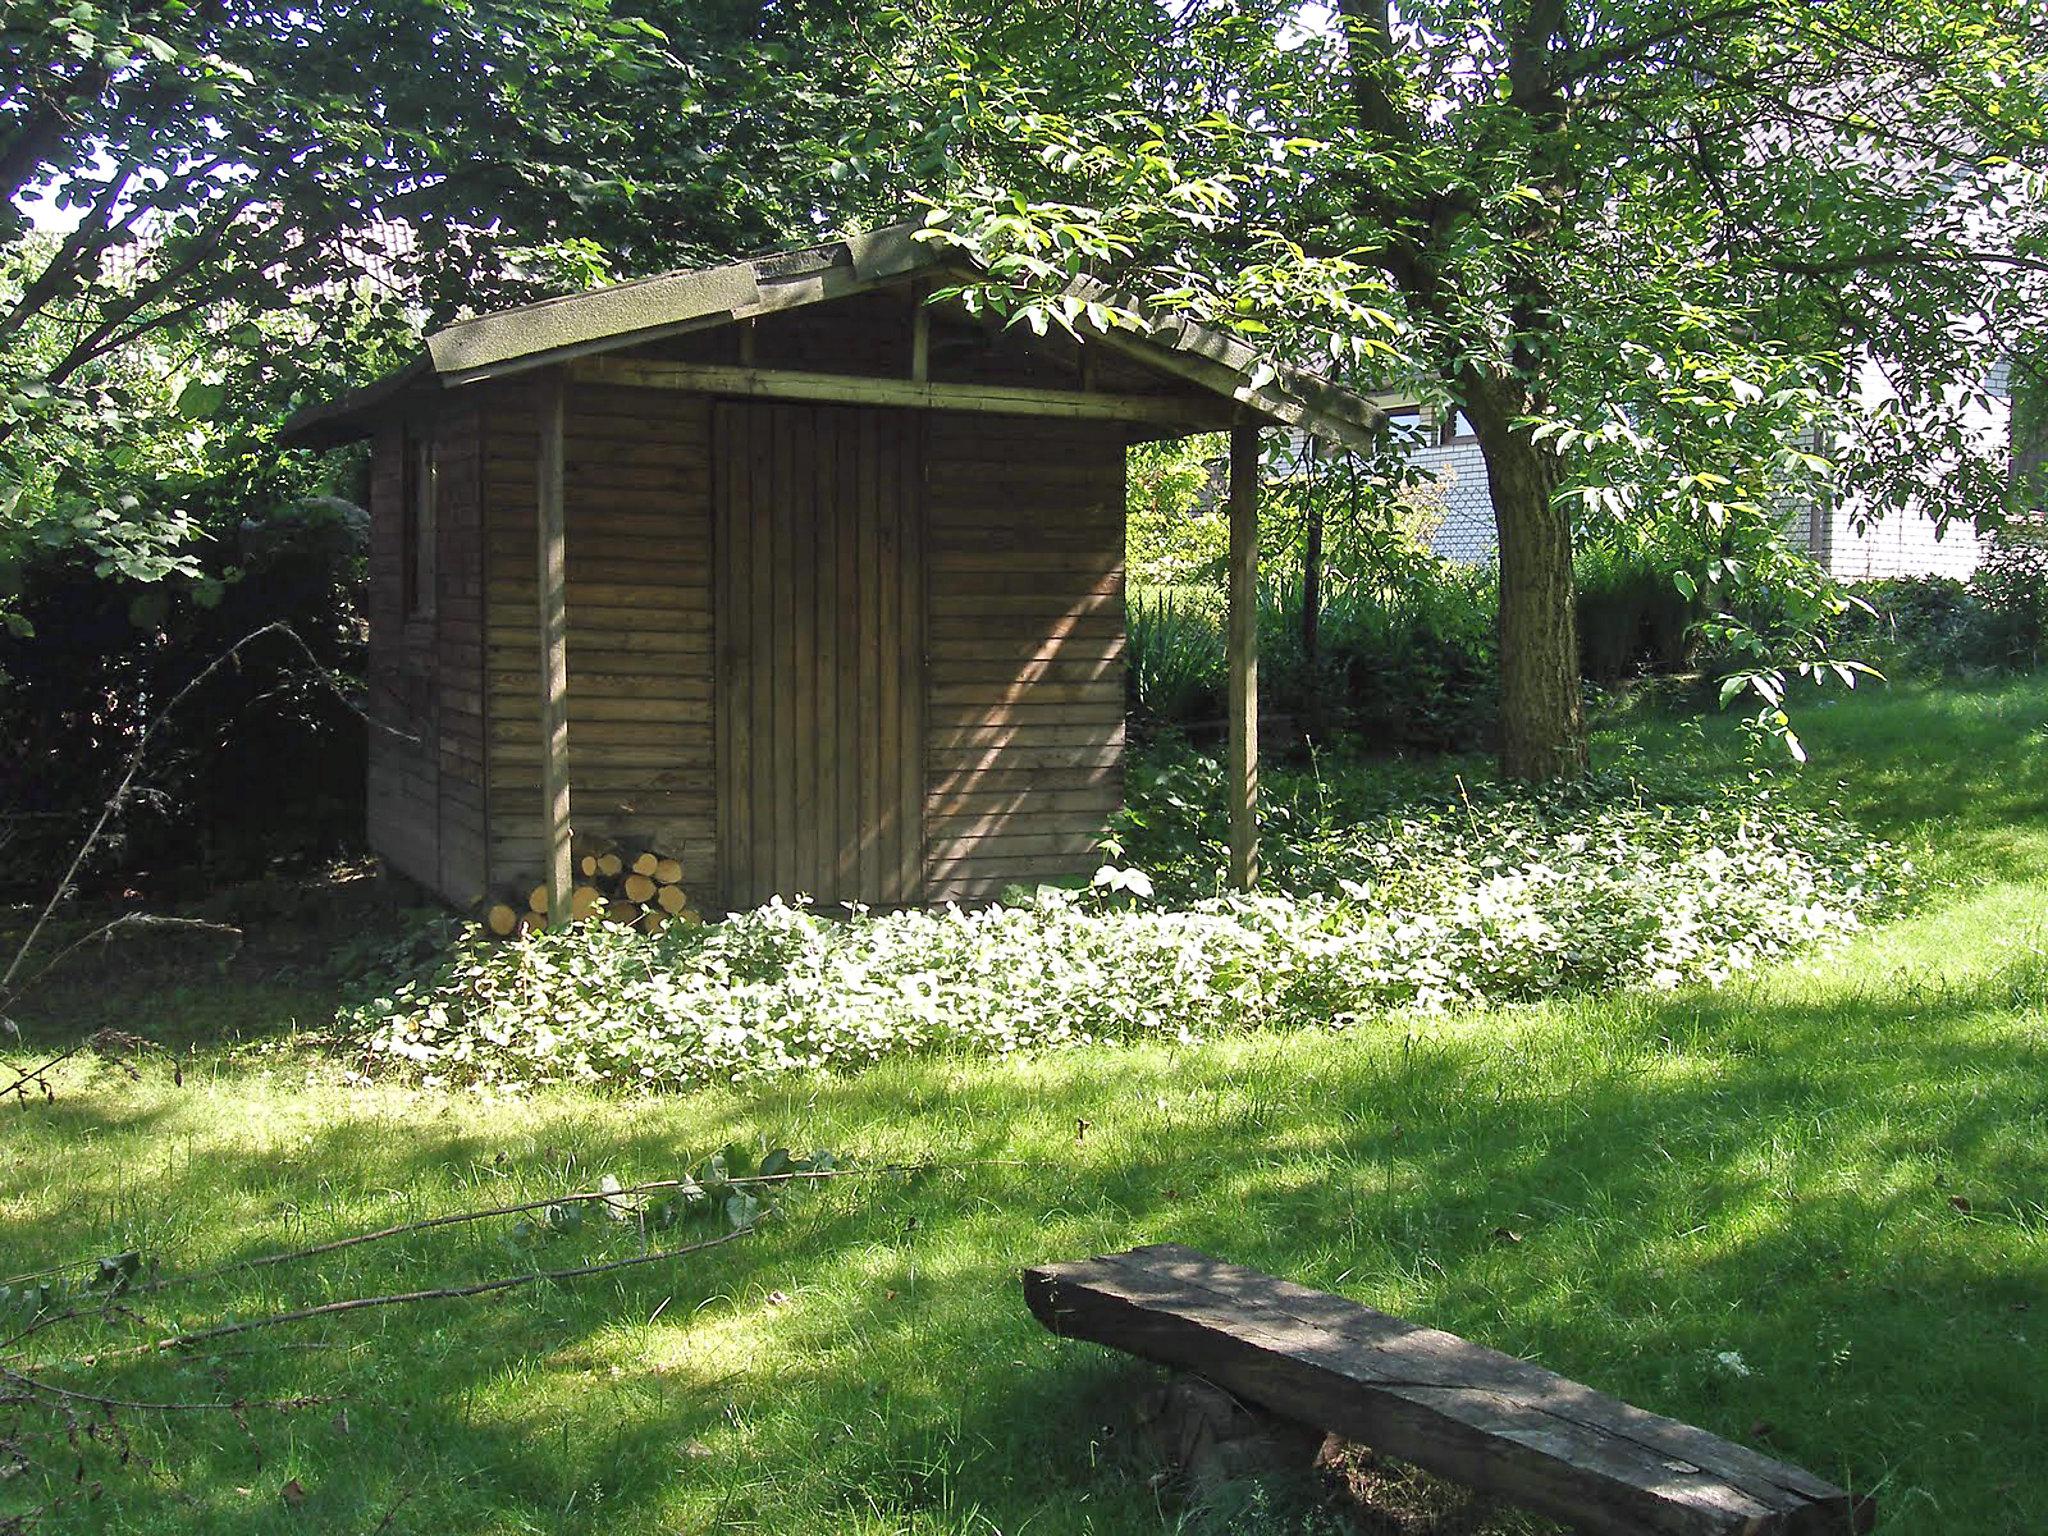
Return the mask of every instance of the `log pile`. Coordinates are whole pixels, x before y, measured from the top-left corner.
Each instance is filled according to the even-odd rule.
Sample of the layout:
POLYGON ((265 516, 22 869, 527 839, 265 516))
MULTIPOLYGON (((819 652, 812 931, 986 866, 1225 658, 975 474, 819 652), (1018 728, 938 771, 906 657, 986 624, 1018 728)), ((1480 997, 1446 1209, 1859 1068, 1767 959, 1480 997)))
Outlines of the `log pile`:
MULTIPOLYGON (((671 924, 702 922, 684 886, 684 868, 680 860, 652 849, 629 849, 612 842, 579 843, 573 856, 577 882, 571 893, 571 922, 602 921, 652 934, 671 924)), ((488 930, 501 938, 544 929, 548 923, 548 892, 544 883, 489 906, 483 919, 488 930)))

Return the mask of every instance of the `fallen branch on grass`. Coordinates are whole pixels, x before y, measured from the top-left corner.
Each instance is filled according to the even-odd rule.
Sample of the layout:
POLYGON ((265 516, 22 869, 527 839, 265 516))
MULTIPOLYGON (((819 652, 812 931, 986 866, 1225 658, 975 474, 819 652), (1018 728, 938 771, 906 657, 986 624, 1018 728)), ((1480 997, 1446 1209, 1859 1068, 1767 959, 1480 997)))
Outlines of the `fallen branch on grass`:
POLYGON ((254 1409, 288 1412, 338 1401, 332 1396, 304 1396, 282 1399, 238 1399, 231 1401, 151 1401, 122 1398, 63 1387, 0 1365, 0 1377, 31 1397, 48 1397, 110 1411, 185 1412, 223 1412, 238 1413, 254 1409))
POLYGON ((528 1272, 464 1285, 346 1299, 169 1336, 153 1343, 96 1357, 100 1361, 185 1348, 210 1340, 335 1315, 396 1305, 480 1296, 547 1282, 561 1282, 671 1260, 719 1247, 753 1234, 759 1227, 751 1225, 715 1237, 654 1252, 566 1268, 528 1272))
POLYGON ((127 1057, 155 1047, 153 1042, 118 1030, 102 1029, 32 1067, 20 1070, 15 1078, 0 1088, 0 1099, 13 1096, 25 1097, 31 1084, 40 1086, 46 1099, 52 1096, 47 1074, 62 1064, 88 1052, 125 1066, 127 1057))
MULTIPOLYGON (((177 1353, 247 1334, 371 1310, 500 1294, 545 1283, 562 1283, 686 1258, 752 1236, 776 1210, 749 1190, 880 1170, 839 1170, 821 1153, 814 1166, 775 1149, 768 1173, 727 1173, 740 1149, 728 1148, 707 1161, 700 1172, 628 1188, 617 1186, 430 1218, 137 1285, 143 1259, 136 1251, 98 1260, 88 1281, 36 1286, 29 1295, 37 1310, 26 1326, 0 1344, 0 1379, 0 1404, 13 1410, 13 1422, 0 1432, 0 1477, 25 1474, 44 1453, 30 1454, 32 1443, 66 1448, 81 1459, 70 1484, 87 1487, 83 1449, 94 1444, 124 1464, 127 1458, 120 1414, 222 1412, 250 1434, 245 1415, 256 1410, 285 1413, 336 1399, 312 1395, 271 1399, 147 1400, 56 1383, 14 1352, 25 1338, 67 1322, 91 1319, 152 1329, 160 1327, 125 1304, 139 1292, 199 1281, 461 1223, 547 1210, 551 1228, 570 1231, 580 1222, 580 1206, 603 1201, 624 1219, 640 1218, 644 1237, 648 1195, 701 1190, 704 1199, 661 1214, 679 1221, 706 1214, 733 1223, 729 1232, 648 1252, 431 1288, 348 1298, 171 1333, 139 1345, 79 1357, 67 1363, 80 1368, 177 1353), (91 1304, 49 1310, 53 1292, 61 1297, 92 1296, 91 1304), (49 1429, 23 1426, 21 1415, 39 1413, 49 1429), (574 1221, 556 1215, 574 1207, 574 1221)), ((0 1536, 26 1530, 25 1520, 0 1517, 0 1536)), ((73 1495, 69 1491, 30 1514, 36 1519, 73 1495)))
MULTIPOLYGON (((131 1287, 128 1294, 146 1294, 179 1284, 196 1283, 233 1273, 328 1255, 349 1248, 441 1228, 498 1217, 527 1214, 559 1206, 601 1202, 609 1205, 647 1195, 696 1189, 708 1192, 707 1182, 688 1176, 614 1188, 568 1193, 540 1199, 416 1220, 286 1251, 239 1260, 213 1269, 169 1276, 131 1287)), ((810 1169, 724 1178, 715 1185, 718 1191, 916 1171, 924 1165, 890 1165, 863 1169, 810 1169)))
MULTIPOLYGON (((0 1008, 29 992, 71 955, 95 941, 109 942, 120 933, 133 929, 206 933, 226 937, 238 946, 243 937, 241 928, 204 919, 158 915, 131 911, 92 930, 61 949, 36 971, 0 998, 0 1008)), ((13 1091, 11 1085, 0 1092, 13 1091)))

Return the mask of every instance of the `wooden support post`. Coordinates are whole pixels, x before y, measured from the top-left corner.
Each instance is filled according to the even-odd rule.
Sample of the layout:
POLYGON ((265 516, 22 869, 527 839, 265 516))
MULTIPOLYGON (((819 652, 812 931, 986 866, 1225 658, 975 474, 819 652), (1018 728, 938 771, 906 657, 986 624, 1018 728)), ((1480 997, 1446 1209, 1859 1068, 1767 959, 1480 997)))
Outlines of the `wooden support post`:
POLYGON ((1258 878, 1258 595, 1257 564, 1260 437, 1257 425, 1234 427, 1230 441, 1227 670, 1228 674, 1228 759, 1227 790, 1230 819, 1230 876, 1233 887, 1249 891, 1258 878))
POLYGON ((912 288, 912 350, 910 376, 913 383, 924 384, 929 381, 929 362, 931 306, 928 300, 928 291, 922 283, 912 288))
POLYGON ((536 476, 539 677, 543 870, 550 928, 565 926, 569 920, 572 888, 567 686, 566 565, 564 495, 566 385, 559 368, 540 373, 536 386, 538 433, 536 476))

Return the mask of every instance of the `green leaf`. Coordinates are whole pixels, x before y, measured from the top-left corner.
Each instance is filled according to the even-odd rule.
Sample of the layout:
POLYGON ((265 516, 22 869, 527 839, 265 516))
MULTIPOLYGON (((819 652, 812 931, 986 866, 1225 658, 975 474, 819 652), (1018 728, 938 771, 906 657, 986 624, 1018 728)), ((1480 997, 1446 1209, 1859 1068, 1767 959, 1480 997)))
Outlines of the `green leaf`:
POLYGON ((190 420, 208 420, 217 415, 225 401, 226 393, 224 385, 216 382, 195 379, 184 386, 176 398, 175 407, 179 414, 190 420))
POLYGON ((170 604, 168 595, 162 588, 151 588, 135 596, 129 604, 128 619, 135 628, 150 630, 161 628, 168 617, 170 604))

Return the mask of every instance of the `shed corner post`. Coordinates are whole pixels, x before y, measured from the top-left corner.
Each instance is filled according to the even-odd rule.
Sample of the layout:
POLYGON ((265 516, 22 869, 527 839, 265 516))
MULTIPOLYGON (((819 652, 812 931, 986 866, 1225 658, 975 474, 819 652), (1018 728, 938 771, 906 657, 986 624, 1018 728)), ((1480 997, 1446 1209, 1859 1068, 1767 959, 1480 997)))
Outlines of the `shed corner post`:
POLYGON ((536 466, 537 590, 543 874, 549 928, 560 928, 569 921, 572 887, 567 682, 566 551, 564 506, 566 383, 560 367, 541 371, 536 382, 537 456, 536 466))
POLYGON ((1232 429, 1230 444, 1227 662, 1228 668, 1228 772, 1230 880, 1234 889, 1251 890, 1258 879, 1258 574, 1257 570, 1260 431, 1258 425, 1240 425, 1232 429))

